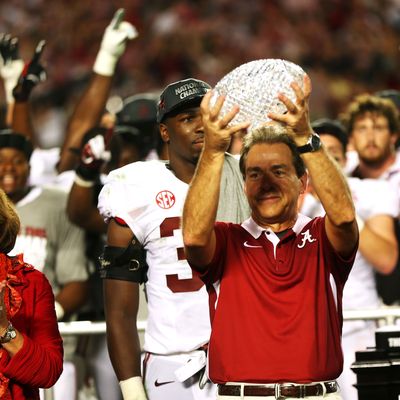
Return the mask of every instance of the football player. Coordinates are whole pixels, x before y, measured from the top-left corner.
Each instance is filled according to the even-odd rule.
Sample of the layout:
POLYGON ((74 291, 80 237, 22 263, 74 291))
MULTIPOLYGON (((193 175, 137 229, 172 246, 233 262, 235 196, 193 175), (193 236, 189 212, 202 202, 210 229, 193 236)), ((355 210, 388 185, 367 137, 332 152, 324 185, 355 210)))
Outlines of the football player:
MULTIPOLYGON (((180 223, 184 200, 203 145, 204 133, 199 105, 204 95, 210 88, 207 83, 194 79, 188 79, 167 85, 160 97, 157 119, 162 140, 168 144, 169 162, 157 161, 137 162, 111 172, 107 182, 99 196, 99 210, 108 223, 108 244, 105 248, 102 262, 108 342, 111 359, 122 389, 124 400, 159 400, 172 399, 193 400, 214 399, 216 394, 214 385, 202 378, 206 361, 206 349, 210 333, 207 293, 203 284, 197 276, 193 275, 184 255, 180 223), (148 301, 148 317, 144 346, 145 354, 142 374, 140 366, 140 347, 136 325, 140 284, 145 282, 148 301), (142 249, 146 250, 146 259, 142 255, 142 249)), ((243 195, 242 187, 243 183, 236 158, 226 154, 219 217, 222 221, 242 221, 248 214, 248 205, 243 195)), ((235 126, 238 130, 245 128, 245 123, 235 126)))

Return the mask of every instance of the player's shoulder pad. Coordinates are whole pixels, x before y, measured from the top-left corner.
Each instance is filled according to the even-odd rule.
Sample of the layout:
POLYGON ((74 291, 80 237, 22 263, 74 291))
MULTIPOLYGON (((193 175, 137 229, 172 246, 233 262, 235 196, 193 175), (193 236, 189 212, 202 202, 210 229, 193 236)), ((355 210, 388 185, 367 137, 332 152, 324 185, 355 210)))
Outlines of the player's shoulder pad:
POLYGON ((136 184, 142 182, 149 182, 152 176, 158 176, 166 170, 165 166, 165 162, 157 160, 153 160, 149 161, 141 161, 135 162, 114 170, 110 172, 106 179, 105 183, 118 182, 129 184, 136 184))

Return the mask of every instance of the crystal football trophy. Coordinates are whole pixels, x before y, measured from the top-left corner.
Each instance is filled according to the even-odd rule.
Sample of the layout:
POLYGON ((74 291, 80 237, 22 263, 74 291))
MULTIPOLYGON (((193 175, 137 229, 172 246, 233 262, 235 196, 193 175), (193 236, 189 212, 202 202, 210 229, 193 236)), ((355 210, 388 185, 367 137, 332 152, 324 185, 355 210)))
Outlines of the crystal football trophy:
POLYGON ((268 112, 283 113, 286 111, 286 107, 278 98, 278 93, 283 93, 294 102, 295 100, 295 94, 290 85, 294 81, 303 89, 303 78, 305 74, 304 70, 299 66, 289 61, 278 59, 260 59, 243 64, 233 70, 223 77, 213 89, 214 94, 211 99, 211 105, 215 104, 216 100, 219 95, 227 96, 221 111, 221 115, 225 115, 235 105, 239 106, 240 110, 230 124, 235 124, 247 121, 251 123, 249 130, 254 129, 263 125, 270 120, 267 116, 268 112))

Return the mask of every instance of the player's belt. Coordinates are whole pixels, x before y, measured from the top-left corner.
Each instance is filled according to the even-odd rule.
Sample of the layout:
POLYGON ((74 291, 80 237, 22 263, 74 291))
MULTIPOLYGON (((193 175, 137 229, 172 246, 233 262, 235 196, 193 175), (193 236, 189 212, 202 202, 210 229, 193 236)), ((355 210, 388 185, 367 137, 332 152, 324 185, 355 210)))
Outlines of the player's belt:
POLYGON ((303 384, 305 385, 288 383, 277 384, 255 385, 230 385, 232 384, 224 385, 218 385, 218 395, 223 396, 273 396, 277 399, 294 398, 303 398, 309 396, 321 396, 327 393, 333 393, 338 391, 339 389, 338 385, 336 381, 329 381, 312 384, 303 384), (242 391, 242 386, 243 388, 243 394, 242 391))

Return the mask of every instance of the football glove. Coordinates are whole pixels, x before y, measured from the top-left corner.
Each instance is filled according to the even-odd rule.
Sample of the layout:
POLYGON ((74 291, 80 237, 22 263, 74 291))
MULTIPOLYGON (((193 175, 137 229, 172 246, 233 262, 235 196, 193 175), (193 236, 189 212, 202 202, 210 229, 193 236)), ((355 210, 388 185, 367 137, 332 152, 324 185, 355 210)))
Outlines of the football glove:
POLYGON ((115 68, 120 56, 124 53, 127 40, 131 40, 137 37, 138 33, 135 27, 128 22, 122 21, 124 16, 124 9, 120 9, 116 11, 111 22, 107 27, 104 33, 100 47, 100 49, 98 53, 92 70, 99 75, 110 76, 114 75, 115 68))
POLYGON ((16 102, 25 102, 28 100, 31 93, 33 89, 37 84, 46 80, 47 76, 46 72, 44 68, 40 62, 40 57, 43 51, 45 45, 45 41, 43 40, 38 43, 33 56, 31 60, 25 65, 16 85, 13 90, 13 95, 16 102))
POLYGON ((98 134, 90 139, 83 145, 81 153, 80 162, 76 172, 83 180, 92 182, 96 180, 104 163, 110 160, 111 156, 110 151, 107 150, 108 137, 112 136, 112 129, 108 130, 100 127, 98 134))
POLYGON ((13 103, 14 100, 12 92, 18 81, 20 75, 24 67, 24 63, 19 56, 19 52, 18 39, 8 34, 0 34, 0 75, 4 82, 4 89, 7 103, 13 103))

